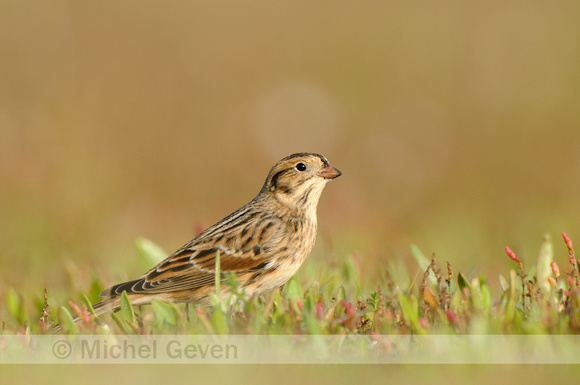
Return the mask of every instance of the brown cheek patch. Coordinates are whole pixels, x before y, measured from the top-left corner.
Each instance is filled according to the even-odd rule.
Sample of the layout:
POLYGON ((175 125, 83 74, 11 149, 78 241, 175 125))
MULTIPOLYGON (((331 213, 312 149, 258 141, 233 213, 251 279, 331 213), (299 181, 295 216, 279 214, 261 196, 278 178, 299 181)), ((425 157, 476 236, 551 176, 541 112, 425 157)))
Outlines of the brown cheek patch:
POLYGON ((280 193, 286 194, 288 195, 292 193, 293 189, 289 186, 287 185, 280 185, 277 189, 277 191, 282 192, 280 193))
POLYGON ((270 181, 270 189, 273 190, 277 188, 278 186, 278 179, 285 173, 290 169, 285 169, 280 171, 279 171, 275 174, 272 177, 270 181))

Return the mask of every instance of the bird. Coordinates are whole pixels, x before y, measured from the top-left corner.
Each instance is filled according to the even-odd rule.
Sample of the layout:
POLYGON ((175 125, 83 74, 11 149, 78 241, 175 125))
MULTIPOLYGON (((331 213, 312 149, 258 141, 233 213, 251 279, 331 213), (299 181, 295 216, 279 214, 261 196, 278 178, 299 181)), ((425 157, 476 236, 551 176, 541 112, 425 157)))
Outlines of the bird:
POLYGON ((210 293, 216 293, 216 256, 219 252, 221 280, 219 294, 224 300, 230 295, 228 285, 224 285, 229 274, 233 274, 238 282, 238 286, 248 297, 265 293, 283 285, 295 274, 312 250, 317 232, 317 208, 320 197, 327 183, 343 174, 321 154, 301 152, 284 157, 271 168, 260 191, 251 201, 202 232, 137 279, 117 284, 102 291, 100 296, 104 299, 93 305, 95 316, 118 309, 121 305, 121 296, 124 291, 133 305, 149 304, 154 300, 173 303, 190 303, 211 306, 210 293))

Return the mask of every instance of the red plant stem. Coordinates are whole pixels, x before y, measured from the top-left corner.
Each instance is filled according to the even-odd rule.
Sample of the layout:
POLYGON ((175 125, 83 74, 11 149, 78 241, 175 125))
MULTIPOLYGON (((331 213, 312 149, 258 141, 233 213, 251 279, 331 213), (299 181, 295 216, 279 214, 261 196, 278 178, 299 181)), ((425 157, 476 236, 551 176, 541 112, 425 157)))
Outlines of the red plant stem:
POLYGON ((507 254, 509 258, 518 263, 518 266, 520 270, 520 275, 522 287, 522 305, 524 309, 525 307, 525 284, 524 280, 525 278, 523 266, 523 263, 520 257, 517 256, 510 248, 506 246, 505 248, 506 254, 507 254))
POLYGON ((560 271, 558 266, 556 262, 557 261, 552 261, 550 264, 552 271, 554 274, 557 280, 557 277, 558 279, 560 275, 560 271))
POLYGON ((575 257, 575 252, 574 250, 572 241, 570 237, 564 232, 562 234, 565 243, 568 249, 569 255, 569 261, 572 266, 572 275, 574 278, 576 288, 577 287, 579 286, 579 279, 578 262, 575 257))
POLYGON ((573 255, 575 254, 574 251, 573 244, 569 236, 564 232, 563 231, 562 235, 567 247, 569 251, 569 254, 573 255))

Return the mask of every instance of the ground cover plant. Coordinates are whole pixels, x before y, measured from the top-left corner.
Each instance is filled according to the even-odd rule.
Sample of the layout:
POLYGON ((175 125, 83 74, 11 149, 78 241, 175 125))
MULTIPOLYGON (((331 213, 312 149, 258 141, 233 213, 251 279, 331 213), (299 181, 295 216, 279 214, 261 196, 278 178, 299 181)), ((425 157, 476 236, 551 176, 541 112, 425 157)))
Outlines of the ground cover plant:
MULTIPOLYGON (((418 266, 415 272, 393 263, 381 272, 382 277, 377 284, 369 284, 362 273, 359 256, 355 253, 345 258, 341 266, 330 269, 307 262, 299 273, 282 288, 260 297, 246 298, 233 277, 228 277, 226 283, 236 295, 224 302, 214 295, 212 307, 201 307, 189 304, 177 305, 155 301, 150 305, 134 307, 124 294, 120 311, 97 318, 93 317, 91 305, 98 297, 103 285, 95 278, 87 292, 73 293, 79 300, 59 303, 46 291, 34 299, 22 297, 14 287, 6 291, 1 298, 2 334, 55 334, 55 325, 60 324, 60 332, 68 334, 274 334, 370 335, 399 334, 403 335, 450 334, 576 334, 580 333, 579 282, 579 268, 571 238, 562 233, 569 255, 554 255, 551 238, 545 237, 536 260, 524 261, 507 246, 506 253, 515 266, 499 276, 500 287, 492 287, 485 276, 474 272, 467 274, 454 270, 450 263, 439 260, 435 254, 428 259, 416 246, 412 246, 412 253, 418 266)), ((152 265, 165 254, 150 241, 142 239, 137 242, 138 252, 145 264, 152 265)))

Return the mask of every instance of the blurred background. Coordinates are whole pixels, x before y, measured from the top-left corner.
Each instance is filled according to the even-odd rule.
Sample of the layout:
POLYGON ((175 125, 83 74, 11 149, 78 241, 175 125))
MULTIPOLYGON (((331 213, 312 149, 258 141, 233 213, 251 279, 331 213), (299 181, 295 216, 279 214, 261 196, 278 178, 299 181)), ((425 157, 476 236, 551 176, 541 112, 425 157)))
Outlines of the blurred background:
POLYGON ((136 261, 133 242, 138 235, 150 238, 170 253, 192 238, 196 228, 207 227, 255 197, 273 163, 297 150, 322 153, 345 175, 328 185, 319 205, 319 238, 311 262, 332 263, 355 251, 366 268, 373 271, 396 259, 411 264, 410 243, 467 273, 473 268, 489 276, 490 285, 497 285, 497 273, 511 265, 502 248, 507 245, 534 264, 544 234, 552 234, 557 258, 565 264, 566 250, 559 233, 565 231, 580 244, 579 208, 580 162, 580 2, 372 2, 268 2, 16 1, 0 0, 0 286, 41 295, 44 286, 58 292, 73 271, 81 288, 93 271, 108 285, 144 272, 136 261))

